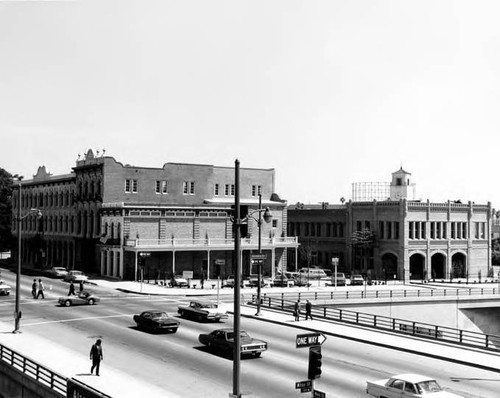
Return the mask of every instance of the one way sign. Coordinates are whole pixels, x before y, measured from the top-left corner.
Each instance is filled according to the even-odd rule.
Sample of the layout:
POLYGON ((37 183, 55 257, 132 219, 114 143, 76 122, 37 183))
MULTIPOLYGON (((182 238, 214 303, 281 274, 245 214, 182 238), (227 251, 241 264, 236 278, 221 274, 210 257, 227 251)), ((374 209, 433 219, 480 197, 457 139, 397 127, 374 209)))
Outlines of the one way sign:
POLYGON ((296 342, 296 348, 308 347, 317 345, 321 345, 326 339, 326 337, 321 333, 308 333, 310 334, 305 334, 297 335, 296 342))

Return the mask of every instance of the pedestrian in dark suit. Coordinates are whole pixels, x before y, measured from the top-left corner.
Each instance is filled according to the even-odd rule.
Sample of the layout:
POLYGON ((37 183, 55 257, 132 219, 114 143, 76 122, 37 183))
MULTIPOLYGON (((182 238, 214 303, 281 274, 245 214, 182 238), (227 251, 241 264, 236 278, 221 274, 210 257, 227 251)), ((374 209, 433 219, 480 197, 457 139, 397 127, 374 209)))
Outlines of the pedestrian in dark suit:
POLYGON ((44 287, 41 279, 39 279, 38 282, 38 292, 36 297, 37 299, 40 295, 44 300, 44 287))
POLYGON ((312 316, 311 312, 312 310, 312 303, 308 300, 306 300, 305 311, 306 311, 305 315, 305 319, 308 320, 308 318, 313 319, 312 316))
POLYGON ((72 295, 76 295, 75 292, 75 287, 73 281, 70 281, 69 291, 68 296, 72 295))
POLYGON ((79 283, 79 290, 81 293, 84 289, 84 285, 82 279, 79 283))
POLYGON ((37 298, 37 294, 38 286, 36 279, 33 280, 32 289, 32 295, 35 300, 37 298))
POLYGON ((294 309, 295 321, 299 321, 300 319, 300 301, 299 299, 295 302, 294 309))
POLYGON ((95 344, 92 345, 90 352, 90 358, 92 361, 91 374, 93 374, 93 370, 96 369, 96 375, 99 376, 100 364, 100 363, 103 359, 103 356, 101 343, 101 339, 97 339, 95 343, 95 344))

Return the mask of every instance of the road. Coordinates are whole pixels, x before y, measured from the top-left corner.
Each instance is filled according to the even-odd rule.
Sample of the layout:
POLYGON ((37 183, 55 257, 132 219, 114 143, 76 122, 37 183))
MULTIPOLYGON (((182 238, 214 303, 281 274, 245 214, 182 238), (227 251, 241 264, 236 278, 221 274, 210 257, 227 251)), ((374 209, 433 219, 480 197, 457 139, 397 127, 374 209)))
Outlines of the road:
MULTIPOLYGON (((103 299, 97 306, 59 307, 56 301, 58 296, 68 294, 68 284, 58 280, 43 278, 48 293, 45 300, 32 300, 30 291, 31 277, 23 276, 21 302, 23 314, 21 329, 30 328, 53 344, 62 344, 73 349, 75 354, 88 356, 90 345, 99 337, 103 339, 105 357, 101 372, 104 378, 107 365, 150 382, 172 393, 183 396, 210 397, 226 397, 232 390, 232 377, 233 365, 231 359, 207 351, 197 340, 199 334, 221 327, 232 327, 232 318, 220 323, 202 323, 181 319, 181 326, 176 334, 151 334, 136 329, 132 318, 133 314, 152 308, 159 308, 175 314, 178 305, 190 299, 183 297, 154 297, 133 295, 95 286, 90 288, 103 299)), ((365 390, 366 380, 373 380, 404 372, 413 372, 436 376, 440 383, 452 391, 467 397, 497 397, 500 374, 343 339, 329 336, 323 346, 323 374, 315 383, 316 389, 327 393, 327 397, 366 397, 365 390)), ((295 349, 296 335, 305 332, 294 327, 272 324, 249 318, 242 318, 241 327, 253 336, 269 341, 269 349, 261 358, 243 359, 241 363, 241 391, 245 396, 262 397, 305 397, 295 387, 295 382, 305 380, 307 376, 308 349, 295 349)), ((0 321, 12 320, 14 301, 14 290, 11 296, 0 297, 0 321)), ((3 272, 2 276, 11 286, 15 286, 14 274, 3 272)), ((82 374, 88 373, 90 369, 82 369, 82 374)))

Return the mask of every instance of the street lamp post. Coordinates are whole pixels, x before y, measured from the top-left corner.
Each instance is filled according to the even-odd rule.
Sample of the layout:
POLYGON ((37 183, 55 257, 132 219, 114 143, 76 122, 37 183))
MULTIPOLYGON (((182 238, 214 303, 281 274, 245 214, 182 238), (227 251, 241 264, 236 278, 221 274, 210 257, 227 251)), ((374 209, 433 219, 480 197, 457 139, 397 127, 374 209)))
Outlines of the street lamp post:
POLYGON ((15 311, 14 313, 15 321, 15 327, 13 333, 20 333, 20 320, 21 316, 20 305, 20 290, 21 268, 21 264, 22 258, 21 254, 22 246, 22 220, 35 213, 39 219, 42 214, 40 210, 35 208, 30 209, 28 213, 21 217, 21 189, 22 185, 21 183, 22 177, 18 176, 18 209, 16 219, 17 219, 18 241, 18 256, 17 261, 16 284, 15 311))
MULTIPOLYGON (((235 277, 234 294, 234 316, 233 327, 234 341, 233 364, 233 389, 232 398, 241 398, 240 389, 240 361, 241 357, 240 334, 240 291, 241 269, 241 226, 248 222, 249 217, 257 221, 258 227, 258 246, 259 254, 261 254, 261 231, 262 219, 266 222, 271 222, 272 216, 269 208, 261 209, 261 193, 259 193, 259 208, 250 212, 242 221, 240 213, 240 186, 239 167, 240 163, 237 158, 235 161, 235 204, 234 231, 234 246, 235 268, 234 273, 235 277), (252 215, 259 212, 259 218, 256 219, 252 215)), ((260 313, 262 266, 261 260, 259 260, 258 273, 257 308, 257 316, 260 313)))

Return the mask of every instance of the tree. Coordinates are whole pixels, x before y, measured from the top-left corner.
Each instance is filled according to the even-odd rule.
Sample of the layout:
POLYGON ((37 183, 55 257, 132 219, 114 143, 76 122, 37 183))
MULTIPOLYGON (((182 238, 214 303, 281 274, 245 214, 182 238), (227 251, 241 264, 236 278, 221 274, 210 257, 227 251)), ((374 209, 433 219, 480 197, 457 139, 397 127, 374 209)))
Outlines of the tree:
POLYGON ((0 168, 0 251, 7 251, 11 250, 14 240, 11 232, 12 220, 12 175, 2 168, 0 168))
POLYGON ((362 229, 364 230, 352 232, 351 240, 351 244, 354 250, 354 259, 356 260, 358 254, 361 260, 361 268, 363 268, 362 265, 364 263, 368 265, 368 259, 375 245, 375 240, 376 236, 374 232, 368 229, 362 229))
POLYGON ((307 264, 307 267, 310 268, 312 261, 313 254, 316 250, 316 248, 314 244, 312 244, 311 240, 309 239, 308 238, 306 242, 302 242, 300 246, 299 245, 299 250, 300 258, 305 260, 307 264))
POLYGON ((492 240, 492 265, 500 265, 500 238, 495 238, 493 239, 492 240))

